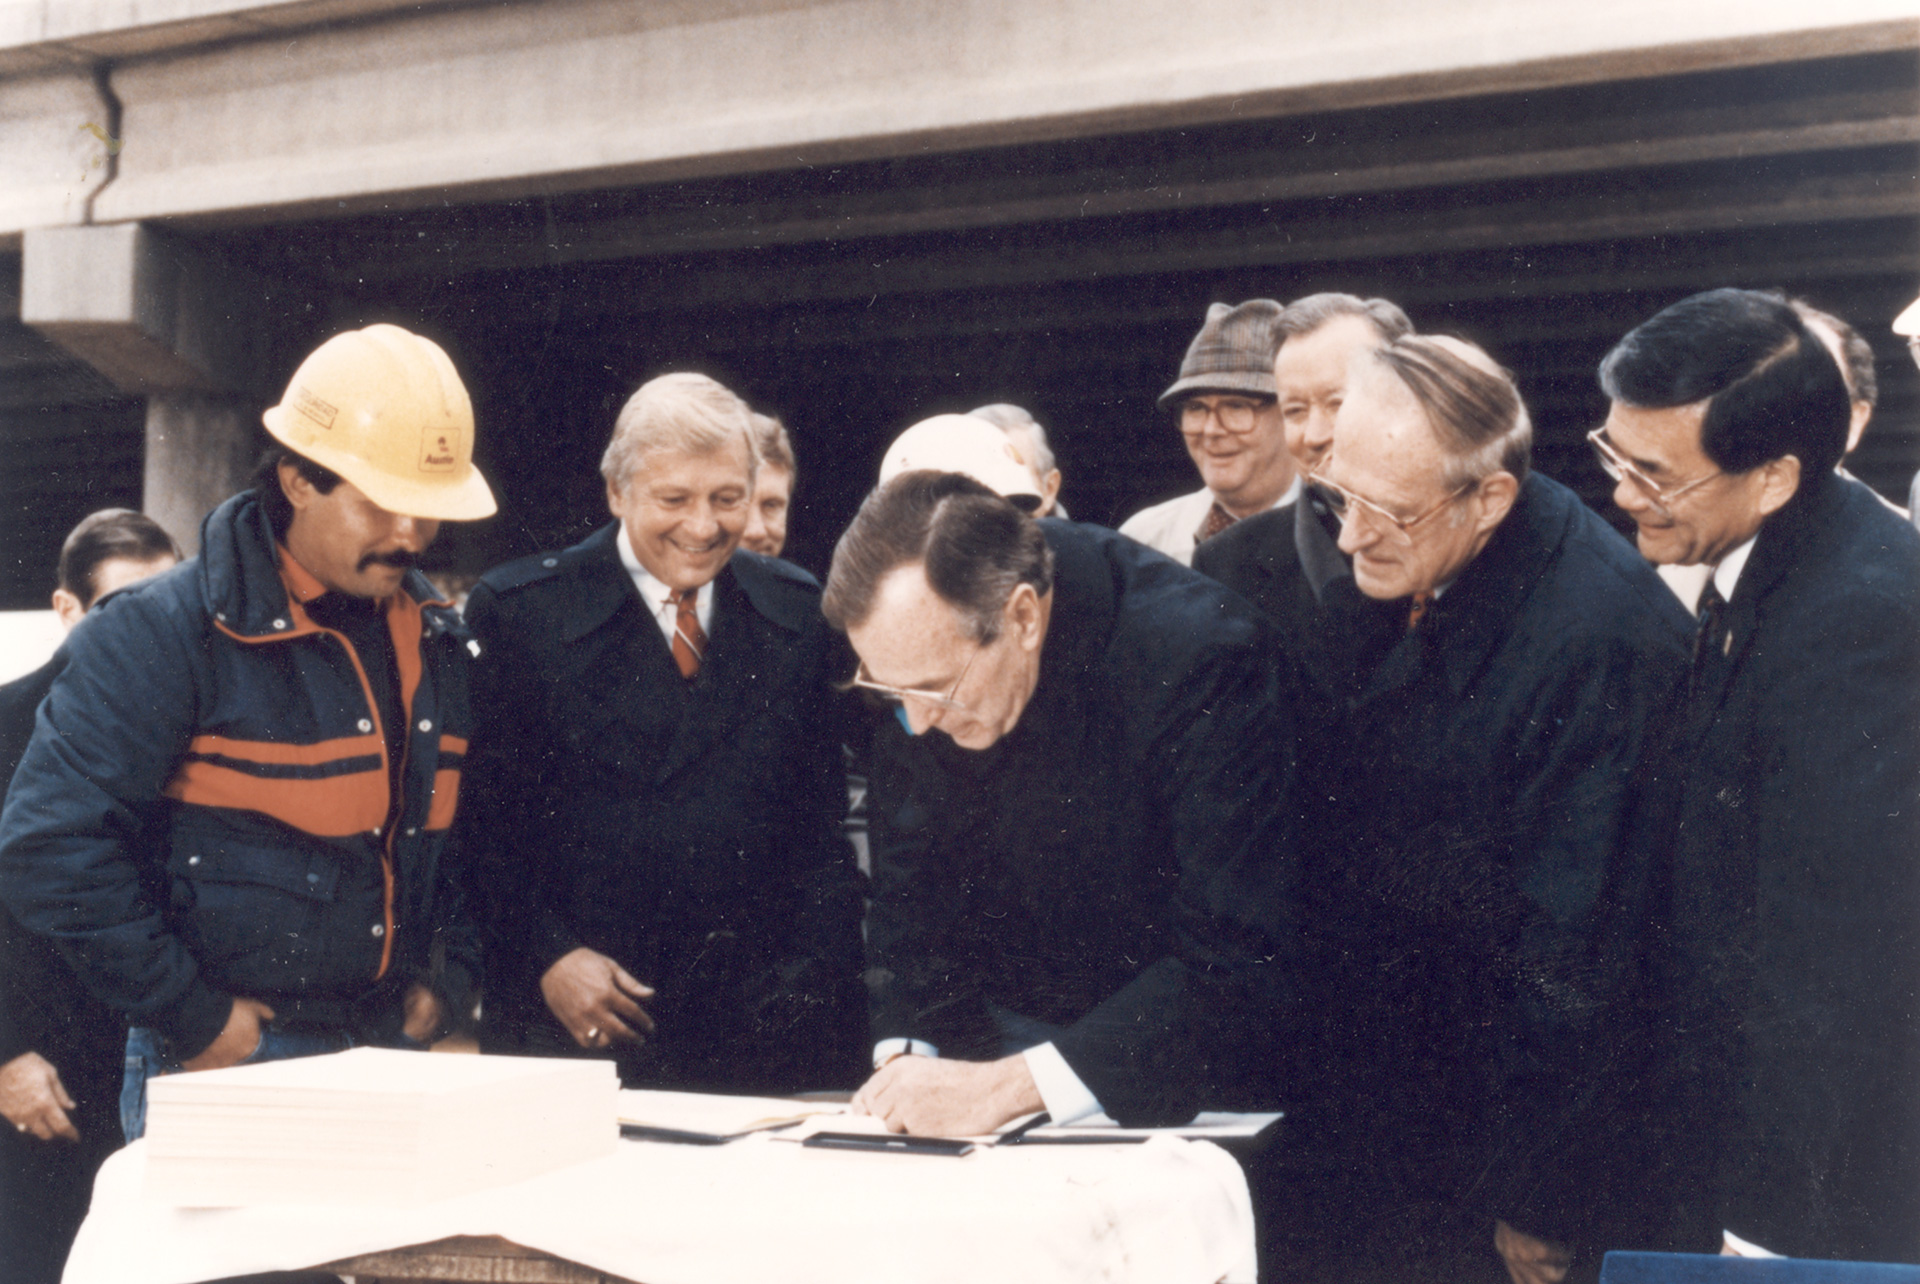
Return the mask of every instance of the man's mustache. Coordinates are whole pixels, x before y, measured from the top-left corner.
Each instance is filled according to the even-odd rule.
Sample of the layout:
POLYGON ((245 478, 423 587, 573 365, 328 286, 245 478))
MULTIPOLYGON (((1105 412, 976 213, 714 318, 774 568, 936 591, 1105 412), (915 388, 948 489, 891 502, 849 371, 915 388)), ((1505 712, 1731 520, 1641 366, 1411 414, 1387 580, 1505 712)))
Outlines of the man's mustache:
POLYGON ((363 555, 357 566, 357 571, 363 571, 373 565, 380 565, 402 570, 412 569, 420 564, 420 554, 403 549, 386 552, 374 552, 363 555))

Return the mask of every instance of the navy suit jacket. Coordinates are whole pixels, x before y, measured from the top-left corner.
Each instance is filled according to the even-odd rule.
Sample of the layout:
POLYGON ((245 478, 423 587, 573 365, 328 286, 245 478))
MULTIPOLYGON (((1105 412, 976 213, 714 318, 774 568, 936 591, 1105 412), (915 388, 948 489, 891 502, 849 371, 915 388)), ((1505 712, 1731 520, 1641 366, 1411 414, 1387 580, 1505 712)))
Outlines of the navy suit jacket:
POLYGON ((477 856, 490 923, 488 1020, 497 1041, 559 1051, 569 1046, 538 991, 542 972, 580 945, 610 956, 658 993, 647 1005, 659 1028, 641 1047, 617 1046, 623 1079, 656 1087, 783 1091, 849 1086, 863 1079, 868 1053, 860 972, 861 879, 841 827, 847 800, 832 671, 841 650, 818 611, 819 586, 794 565, 738 550, 715 581, 715 609, 706 660, 692 683, 680 677, 666 641, 619 558, 614 523, 566 552, 516 561, 485 575, 466 608, 479 642, 471 781, 461 810, 463 840, 477 856))
POLYGON ((1722 662, 1704 668, 1682 764, 1689 769, 1674 852, 1676 958, 1672 980, 1701 1079, 1692 1137, 1716 1163, 1718 1200, 1708 1231, 1728 1229, 1784 1255, 1920 1262, 1920 776, 1920 535, 1859 483, 1824 474, 1803 482, 1803 491, 1764 524, 1727 607, 1730 633, 1722 662))

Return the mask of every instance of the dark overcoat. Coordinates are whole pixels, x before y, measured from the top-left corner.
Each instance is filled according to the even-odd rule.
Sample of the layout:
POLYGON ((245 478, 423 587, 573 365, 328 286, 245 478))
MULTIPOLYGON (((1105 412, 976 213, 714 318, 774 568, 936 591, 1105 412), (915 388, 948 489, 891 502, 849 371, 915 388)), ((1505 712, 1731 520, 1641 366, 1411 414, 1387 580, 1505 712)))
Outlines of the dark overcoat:
POLYGON ((1040 523, 1056 559, 1052 609, 1034 693, 1013 730, 985 751, 962 749, 938 731, 914 737, 892 719, 874 735, 870 806, 876 895, 869 926, 876 1036, 922 1038, 950 1056, 991 1057, 1001 1051, 991 1006, 1064 1029, 1054 1045, 1108 1111, 1124 1121, 1173 1122, 1245 1090, 1286 1038, 1274 1022, 1299 1001, 1292 898, 1299 803, 1294 773, 1291 678, 1264 619, 1212 581, 1110 530, 1047 519, 1040 523))
POLYGON ((1677 957, 1671 987, 1683 996, 1702 1078, 1693 1138, 1716 1161, 1718 1197, 1707 1230, 1729 1229, 1784 1255, 1920 1262, 1920 746, 1920 535, 1858 483, 1822 475, 1764 524, 1727 606, 1730 630, 1721 662, 1704 664, 1685 761, 1690 768, 1675 848, 1677 957))
POLYGON ((1406 600, 1376 601, 1359 592, 1348 560, 1337 547, 1338 524, 1309 485, 1297 501, 1244 519, 1196 547, 1193 567, 1239 593, 1273 622, 1283 648, 1293 657, 1302 679, 1302 698, 1297 713, 1303 775, 1310 783, 1308 801, 1321 797, 1339 782, 1320 779, 1321 773, 1339 761, 1338 744, 1344 737, 1344 712, 1362 678, 1371 672, 1404 632, 1408 608, 1406 600))
POLYGON ((797 566, 738 550, 716 580, 713 625, 704 663, 693 682, 680 677, 667 642, 620 559, 614 523, 565 552, 513 562, 482 577, 466 608, 481 645, 475 701, 480 721, 461 836, 477 863, 489 925, 488 1037, 493 1046, 563 1051, 571 1045, 539 994, 539 976, 558 959, 581 945, 610 956, 658 993, 647 1005, 659 1028, 642 1047, 617 1049, 623 1080, 655 1087, 777 1091, 854 1086, 868 1060, 860 975, 860 877, 841 826, 847 799, 832 672, 839 647, 819 614, 819 586, 797 566))
MULTIPOLYGON (((93 1176, 105 1158, 122 1144, 117 1100, 124 1067, 126 1021, 87 992, 51 942, 20 927, 9 912, 0 907, 0 1066, 33 1051, 54 1065, 77 1107, 67 1113, 82 1137, 79 1143, 47 1141, 0 1126, 0 1279, 28 1284, 55 1284, 90 1200, 93 1176)), ((38 706, 67 662, 63 650, 38 670, 0 687, 0 782, 9 781, 31 738, 38 706)))
POLYGON ((1353 709, 1342 829, 1351 855, 1322 869, 1316 923, 1332 945, 1345 1046, 1333 1060, 1336 1090, 1369 1114, 1379 1157, 1432 1195, 1546 1238, 1583 1244, 1619 1231, 1594 1219, 1644 1220, 1635 1189, 1650 1179, 1633 1166, 1648 1115, 1630 1103, 1647 1070, 1643 979, 1657 905, 1653 863, 1664 829, 1655 776, 1663 722, 1685 676, 1689 630, 1687 615, 1638 553, 1565 487, 1534 473, 1489 541, 1367 680, 1353 709))

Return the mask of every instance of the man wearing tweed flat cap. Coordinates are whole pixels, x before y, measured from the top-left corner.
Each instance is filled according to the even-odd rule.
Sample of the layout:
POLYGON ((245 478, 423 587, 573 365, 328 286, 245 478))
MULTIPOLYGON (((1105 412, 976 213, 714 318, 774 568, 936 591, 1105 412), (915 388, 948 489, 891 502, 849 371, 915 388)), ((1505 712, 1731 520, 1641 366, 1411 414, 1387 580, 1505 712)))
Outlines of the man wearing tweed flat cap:
POLYGON ((1159 406, 1174 410, 1188 451, 1205 484, 1201 490, 1142 509, 1121 526, 1121 533, 1190 565, 1196 545, 1241 519, 1289 501, 1298 490, 1293 465, 1286 449, 1273 372, 1281 304, 1258 298, 1235 305, 1213 303, 1205 323, 1188 348, 1178 379, 1159 397, 1159 406))

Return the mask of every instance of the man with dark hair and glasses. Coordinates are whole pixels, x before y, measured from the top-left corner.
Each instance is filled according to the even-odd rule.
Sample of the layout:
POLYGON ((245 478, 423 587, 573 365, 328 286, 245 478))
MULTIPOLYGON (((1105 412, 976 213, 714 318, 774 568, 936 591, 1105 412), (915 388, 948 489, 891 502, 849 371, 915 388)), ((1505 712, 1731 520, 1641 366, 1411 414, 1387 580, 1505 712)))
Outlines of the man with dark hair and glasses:
POLYGON ((1334 1175, 1305 1185, 1328 1209, 1390 1278, 1466 1277, 1490 1236, 1518 1284, 1537 1284, 1597 1270, 1601 1251, 1652 1243, 1662 1211, 1632 1138, 1648 1110, 1639 1098, 1652 1046, 1639 1028, 1641 961, 1650 944, 1649 864, 1660 829, 1644 777, 1655 756, 1658 717, 1686 670, 1685 614, 1644 561, 1568 489, 1530 469, 1530 419, 1510 376, 1478 348, 1457 339, 1403 335, 1355 359, 1329 450, 1313 473, 1341 522, 1340 544, 1363 594, 1407 603, 1401 638, 1360 686, 1351 714, 1334 821, 1347 852, 1317 871, 1309 920, 1326 939, 1327 989, 1345 1003, 1327 1029, 1329 1082, 1319 1101, 1290 1115, 1298 1152, 1319 1152, 1334 1175))
POLYGON ((875 901, 867 924, 877 1069, 855 1102, 899 1132, 976 1134, 1041 1108, 1063 1123, 1102 1110, 1127 1123, 1179 1123, 1204 1106, 1251 1104, 1281 1076, 1302 995, 1293 898, 1299 801, 1293 775, 1290 673, 1262 618, 1214 583, 1099 527, 1033 519, 968 475, 919 470, 900 473, 869 496, 836 550, 822 609, 860 656, 855 684, 898 708, 874 734, 869 801, 875 901))
POLYGON ((1725 288, 1682 300, 1627 334, 1599 368, 1611 413, 1593 439, 1648 559, 1711 568, 1699 600, 1677 761, 1682 793, 1671 857, 1672 955, 1663 961, 1675 1028, 1685 1032, 1690 1092, 1675 1152, 1701 1166, 1697 1249, 1753 1244, 1789 1256, 1920 1262, 1920 1017, 1913 986, 1920 969, 1920 536, 1865 487, 1835 473, 1849 434, 1849 393, 1834 360, 1792 306, 1777 295, 1725 288))

